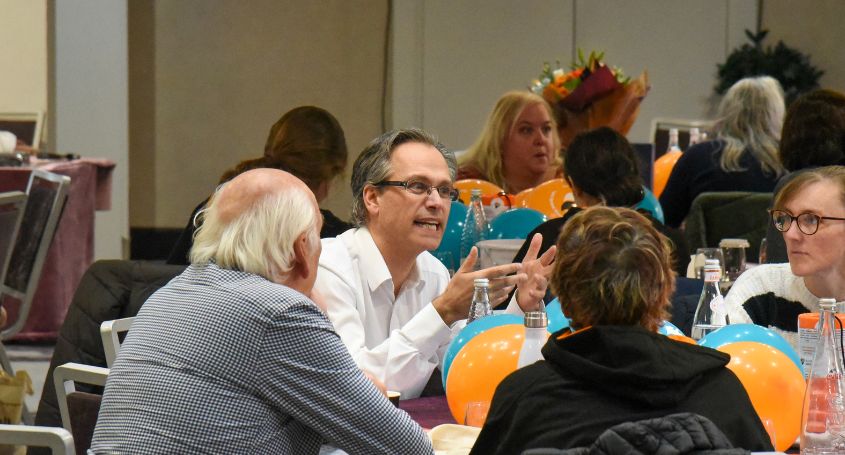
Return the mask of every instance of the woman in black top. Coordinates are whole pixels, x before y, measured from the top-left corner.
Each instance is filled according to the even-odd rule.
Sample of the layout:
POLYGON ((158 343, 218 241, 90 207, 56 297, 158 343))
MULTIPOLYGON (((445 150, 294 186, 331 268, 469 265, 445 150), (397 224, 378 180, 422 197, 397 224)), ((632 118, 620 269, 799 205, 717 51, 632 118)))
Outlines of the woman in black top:
MULTIPOLYGON (((535 233, 542 233, 543 239, 540 255, 557 242, 558 235, 568 220, 583 208, 599 205, 615 207, 633 207, 640 203, 644 197, 643 182, 638 169, 638 160, 632 147, 625 137, 609 127, 601 127, 575 136, 564 157, 564 176, 572 189, 577 207, 570 209, 563 217, 550 220, 537 227, 526 238, 531 239, 535 233)), ((689 261, 687 254, 687 243, 679 231, 665 227, 643 210, 642 214, 647 217, 660 232, 669 238, 673 245, 672 254, 673 269, 683 276, 689 261)), ((531 242, 525 241, 513 262, 521 262, 531 242)))
MULTIPOLYGON (((302 180, 311 190, 319 203, 327 197, 331 181, 342 173, 346 166, 348 153, 344 133, 336 118, 326 110, 312 106, 301 106, 287 112, 272 127, 265 145, 264 157, 243 161, 225 172, 220 179, 221 184, 248 170, 265 167, 281 169, 291 173, 302 180)), ((184 230, 170 254, 167 263, 187 265, 189 252, 193 242, 193 235, 196 228, 201 222, 201 218, 197 216, 206 203, 207 199, 195 208, 184 230)), ((353 226, 340 219, 327 210, 320 209, 324 219, 321 237, 335 237, 353 226)))

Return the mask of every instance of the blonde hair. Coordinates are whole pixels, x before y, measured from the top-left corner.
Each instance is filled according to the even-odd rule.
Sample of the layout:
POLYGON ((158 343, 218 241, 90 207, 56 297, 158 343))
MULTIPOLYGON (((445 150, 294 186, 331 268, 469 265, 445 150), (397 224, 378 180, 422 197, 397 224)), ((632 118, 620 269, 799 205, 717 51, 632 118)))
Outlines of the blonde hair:
POLYGON ((542 105, 549 115, 554 153, 552 166, 558 167, 562 164, 559 156, 560 144, 554 112, 543 98, 533 93, 526 91, 512 91, 506 93, 499 99, 487 120, 481 134, 473 145, 458 160, 459 167, 468 165, 477 169, 491 182, 507 190, 502 163, 502 155, 507 137, 512 133, 516 120, 526 107, 537 104, 542 105))
POLYGON ((654 332, 666 318, 675 281, 670 259, 671 249, 668 239, 659 233, 648 219, 631 209, 596 206, 587 209, 571 218, 564 226, 557 243, 557 254, 549 284, 554 294, 558 296, 564 312, 571 318, 574 327, 579 328, 595 325, 638 325, 654 332))
POLYGON ((778 148, 785 111, 785 107, 782 88, 776 79, 767 76, 740 79, 729 89, 719 106, 719 118, 715 127, 719 136, 725 143, 720 160, 720 167, 727 172, 736 172, 745 170, 740 166, 740 159, 746 150, 759 162, 764 173, 780 176, 784 173, 784 169, 778 157, 778 148))
POLYGON ((319 213, 313 201, 303 188, 284 188, 258 198, 238 216, 226 223, 220 220, 216 201, 226 184, 219 187, 199 216, 203 219, 195 234, 193 246, 190 252, 191 264, 215 263, 222 268, 242 271, 258 275, 272 281, 286 278, 292 269, 294 258, 294 241, 305 232, 309 250, 313 251, 319 241, 319 236, 316 229, 319 213))

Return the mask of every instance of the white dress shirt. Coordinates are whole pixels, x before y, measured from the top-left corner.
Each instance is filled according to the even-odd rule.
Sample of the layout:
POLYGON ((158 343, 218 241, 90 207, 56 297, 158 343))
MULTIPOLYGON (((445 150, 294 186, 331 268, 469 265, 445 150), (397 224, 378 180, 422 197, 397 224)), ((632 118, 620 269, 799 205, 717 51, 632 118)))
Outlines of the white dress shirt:
POLYGON ((386 264, 368 229, 359 228, 347 231, 336 238, 323 239, 317 279, 314 287, 324 300, 329 318, 358 366, 379 378, 388 389, 400 392, 403 399, 418 397, 435 368, 440 365, 451 338, 451 331, 430 302, 443 293, 450 279, 447 269, 427 251, 417 256, 414 268, 395 299, 393 281, 386 264))

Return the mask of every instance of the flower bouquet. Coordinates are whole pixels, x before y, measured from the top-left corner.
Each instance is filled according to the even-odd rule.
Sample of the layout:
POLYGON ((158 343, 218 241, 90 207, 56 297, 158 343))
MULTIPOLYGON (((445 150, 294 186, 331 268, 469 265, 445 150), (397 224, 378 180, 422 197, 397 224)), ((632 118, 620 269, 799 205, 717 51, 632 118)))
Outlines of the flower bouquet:
POLYGON ((608 126, 624 134, 628 132, 636 119, 640 104, 649 89, 647 73, 643 72, 637 79, 633 80, 625 76, 619 68, 611 67, 602 62, 604 53, 591 52, 588 58, 579 49, 578 62, 572 65, 572 71, 566 72, 560 68, 554 69, 546 62, 540 77, 532 83, 531 90, 540 95, 551 105, 555 112, 562 147, 566 148, 578 133, 601 126, 608 126))

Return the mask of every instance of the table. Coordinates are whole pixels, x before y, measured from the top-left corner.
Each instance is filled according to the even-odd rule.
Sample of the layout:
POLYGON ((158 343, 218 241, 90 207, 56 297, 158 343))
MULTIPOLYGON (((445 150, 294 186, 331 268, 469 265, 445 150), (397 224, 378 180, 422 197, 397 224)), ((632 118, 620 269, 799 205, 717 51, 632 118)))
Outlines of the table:
POLYGON ((445 396, 435 396, 431 397, 418 398, 400 401, 399 407, 408 413, 410 417, 422 427, 428 429, 433 428, 441 424, 455 424, 456 422, 452 416, 445 396))
POLYGON ((34 297, 28 320, 20 333, 13 339, 24 341, 55 341, 80 278, 94 260, 94 229, 95 211, 111 209, 111 194, 112 172, 116 163, 103 159, 84 158, 70 161, 34 160, 30 167, 0 167, 0 192, 16 190, 25 191, 31 170, 35 168, 71 177, 71 182, 67 202, 44 263, 38 287, 34 297))

